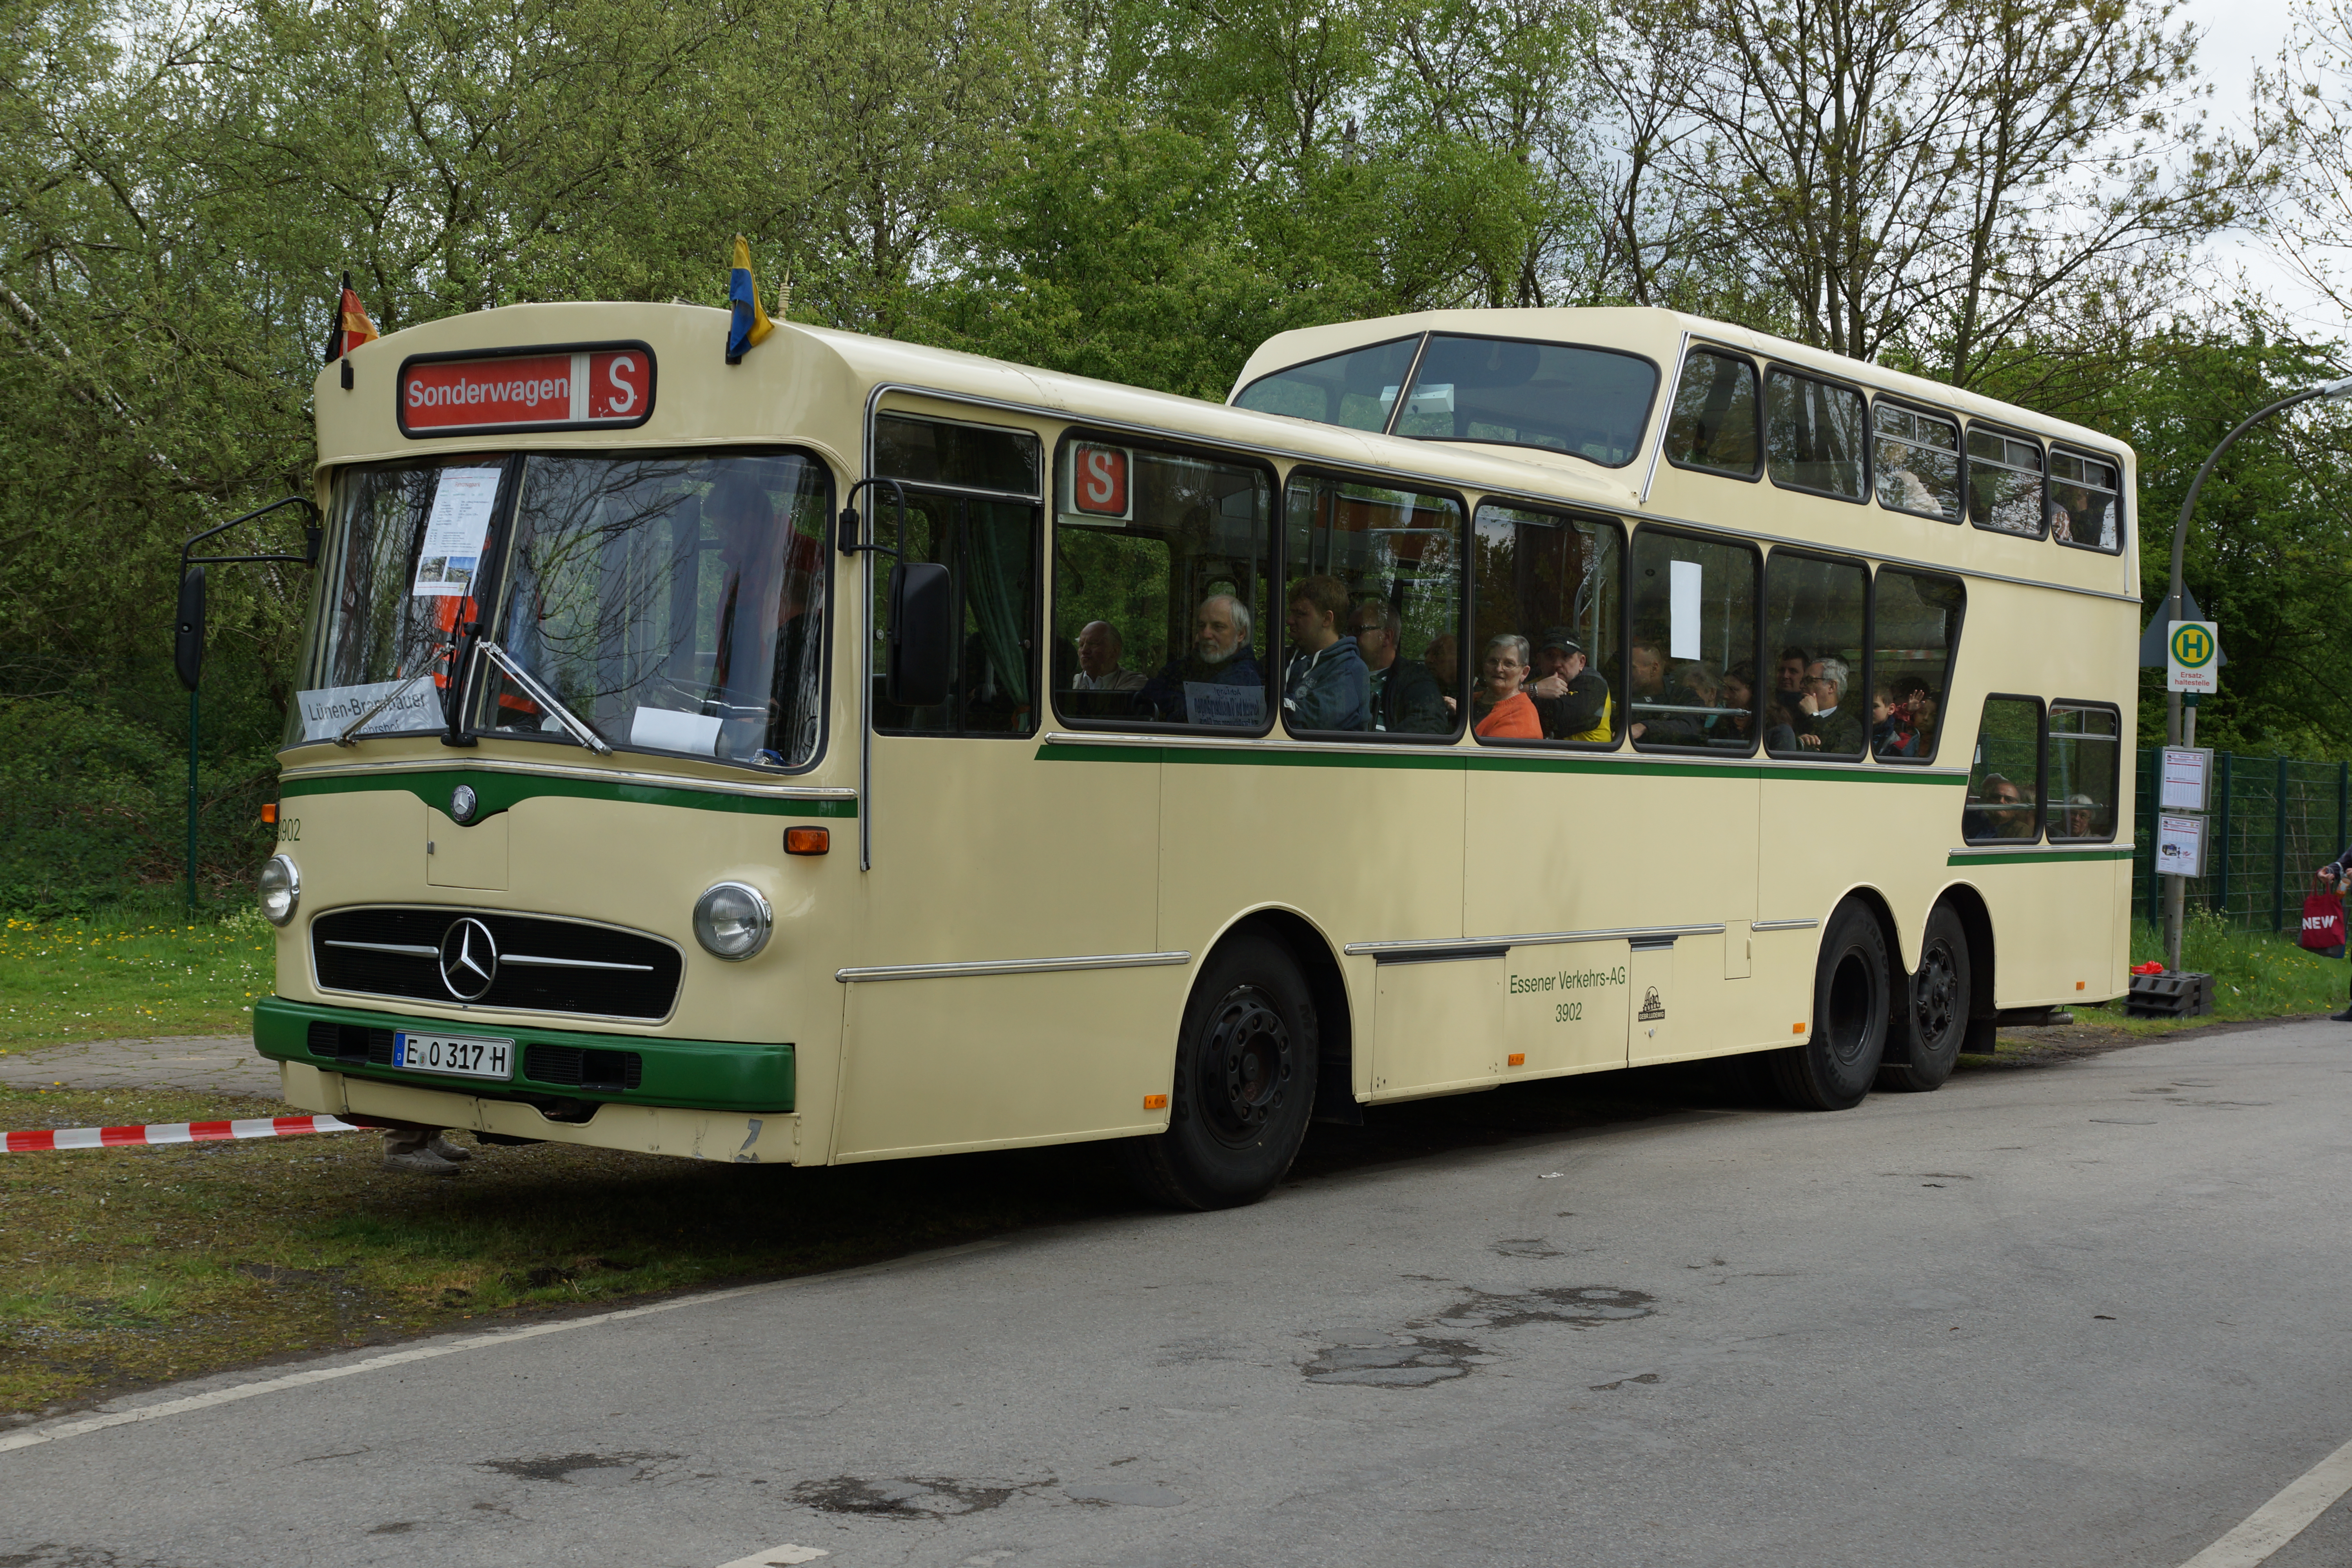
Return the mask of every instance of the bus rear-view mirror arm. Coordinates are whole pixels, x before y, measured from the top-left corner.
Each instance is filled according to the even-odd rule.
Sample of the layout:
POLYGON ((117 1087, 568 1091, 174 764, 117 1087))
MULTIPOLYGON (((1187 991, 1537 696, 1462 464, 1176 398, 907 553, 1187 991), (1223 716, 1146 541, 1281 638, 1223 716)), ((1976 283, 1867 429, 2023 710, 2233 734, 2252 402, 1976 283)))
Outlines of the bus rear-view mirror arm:
POLYGON ((193 692, 199 682, 205 642, 206 595, 205 566, 211 564, 280 562, 315 566, 321 547, 323 530, 318 508, 308 497, 292 495, 196 533, 184 542, 173 653, 175 671, 184 688, 193 692), (299 554, 280 552, 221 556, 192 554, 194 548, 204 541, 289 506, 299 506, 307 514, 304 552, 299 554))

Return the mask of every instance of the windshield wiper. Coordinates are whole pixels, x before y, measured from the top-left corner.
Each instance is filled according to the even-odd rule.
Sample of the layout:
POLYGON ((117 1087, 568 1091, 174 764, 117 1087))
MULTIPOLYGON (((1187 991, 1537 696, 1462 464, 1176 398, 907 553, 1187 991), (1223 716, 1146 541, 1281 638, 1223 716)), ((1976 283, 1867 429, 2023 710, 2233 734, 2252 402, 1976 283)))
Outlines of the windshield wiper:
POLYGON ((358 732, 396 701, 419 681, 434 675, 433 662, 451 653, 453 645, 444 645, 432 654, 425 668, 409 678, 362 713, 332 738, 339 747, 356 747, 358 732))
POLYGON ((476 648, 545 710, 554 716, 574 741, 601 757, 612 755, 614 750, 593 728, 574 714, 541 682, 519 666, 499 644, 486 637, 476 642, 476 648))

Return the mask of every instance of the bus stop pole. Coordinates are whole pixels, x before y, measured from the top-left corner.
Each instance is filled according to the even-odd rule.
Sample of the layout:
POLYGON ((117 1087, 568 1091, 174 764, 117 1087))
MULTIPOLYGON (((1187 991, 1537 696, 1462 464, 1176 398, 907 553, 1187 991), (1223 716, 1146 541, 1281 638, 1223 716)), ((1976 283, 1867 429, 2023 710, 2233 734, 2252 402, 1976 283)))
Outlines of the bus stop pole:
POLYGON ((197 856, 199 795, 198 776, 199 760, 198 742, 199 698, 197 689, 192 686, 189 692, 189 737, 186 822, 186 899, 188 910, 193 913, 197 906, 197 856))
MULTIPOLYGON (((2172 541, 2168 590, 2165 611, 2166 632, 2181 618, 2184 593, 2183 568, 2186 539, 2198 496, 2221 455, 2250 428, 2283 410, 2316 398, 2337 400, 2352 395, 2352 376, 2305 389, 2268 405, 2241 422, 2213 448, 2195 476, 2183 500, 2172 541)), ((2179 973, 2184 903, 2184 878, 2171 877, 2165 896, 2164 953, 2168 972, 2179 973)), ((2168 692, 2168 746, 2194 746, 2194 710, 2184 704, 2182 692, 2168 692)))

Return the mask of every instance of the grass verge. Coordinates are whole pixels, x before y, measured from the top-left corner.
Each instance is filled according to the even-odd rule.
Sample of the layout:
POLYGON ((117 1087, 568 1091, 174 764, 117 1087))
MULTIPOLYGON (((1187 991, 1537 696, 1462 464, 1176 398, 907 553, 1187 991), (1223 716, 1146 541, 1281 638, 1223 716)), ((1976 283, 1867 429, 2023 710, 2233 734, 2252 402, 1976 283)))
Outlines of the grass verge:
POLYGON ((46 1044, 137 1037, 248 1034, 253 998, 268 993, 272 980, 272 931, 257 913, 248 908, 225 917, 177 916, 160 910, 133 910, 89 919, 36 921, 9 916, 0 925, 0 1050, 13 1051, 46 1044))

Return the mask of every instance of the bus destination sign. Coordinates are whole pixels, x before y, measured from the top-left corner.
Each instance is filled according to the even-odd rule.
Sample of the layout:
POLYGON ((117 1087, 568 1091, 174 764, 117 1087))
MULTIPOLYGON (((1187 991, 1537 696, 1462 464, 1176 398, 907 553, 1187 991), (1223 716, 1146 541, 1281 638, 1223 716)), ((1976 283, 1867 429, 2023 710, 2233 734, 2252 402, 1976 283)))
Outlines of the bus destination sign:
POLYGON ((403 433, 411 437, 590 427, 629 427, 642 425, 652 412, 655 384, 653 354, 643 343, 571 350, 542 350, 480 357, 419 357, 404 363, 398 383, 398 416, 403 433))

